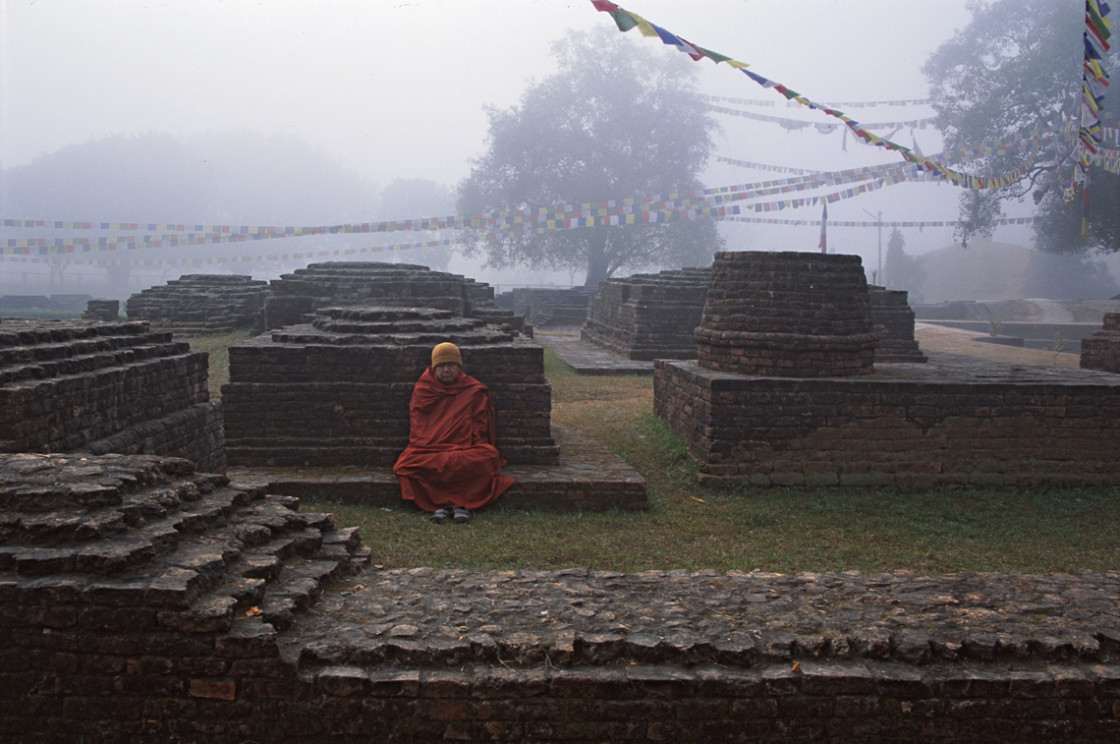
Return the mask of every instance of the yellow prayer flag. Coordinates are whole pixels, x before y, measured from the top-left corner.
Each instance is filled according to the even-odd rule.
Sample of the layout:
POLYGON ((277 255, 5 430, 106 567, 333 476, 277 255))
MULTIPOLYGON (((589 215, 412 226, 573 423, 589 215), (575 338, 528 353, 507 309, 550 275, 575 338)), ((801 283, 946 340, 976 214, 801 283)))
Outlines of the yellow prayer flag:
POLYGON ((632 18, 635 22, 641 34, 646 37, 651 37, 660 38, 659 35, 649 22, 632 12, 626 11, 632 18))

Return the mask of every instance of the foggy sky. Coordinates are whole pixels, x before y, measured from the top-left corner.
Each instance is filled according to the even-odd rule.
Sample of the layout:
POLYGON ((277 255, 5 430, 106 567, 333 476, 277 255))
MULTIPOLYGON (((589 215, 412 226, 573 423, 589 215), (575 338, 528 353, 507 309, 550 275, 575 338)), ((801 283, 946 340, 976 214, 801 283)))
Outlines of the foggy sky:
MULTIPOLYGON (((516 103, 526 86, 554 71, 549 45, 570 30, 606 27, 618 34, 608 14, 596 12, 588 0, 151 0, 0 0, 0 166, 22 165, 65 146, 115 134, 166 133, 179 136, 234 129, 295 135, 373 182, 384 185, 396 178, 423 178, 454 186, 486 148, 485 104, 506 108, 516 103)), ((633 0, 619 5, 693 42, 751 64, 751 70, 822 102, 924 98, 928 91, 919 69, 936 46, 969 23, 964 0, 663 0, 633 0)), ((717 139, 717 155, 827 171, 901 160, 896 155, 849 140, 844 152, 839 137, 786 131, 773 125, 720 118, 724 134, 717 139)), ((958 190, 954 186, 897 186, 830 206, 830 219, 868 219, 865 211, 884 211, 884 219, 955 219, 958 190)), ((817 112, 787 107, 783 98, 729 67, 700 61, 699 89, 707 94, 778 101, 768 113, 824 123, 837 121, 817 112)), ((817 229, 732 229, 732 248, 815 249, 817 229)), ((744 183, 778 177, 714 164, 704 176, 708 187, 744 183)), ((866 254, 875 231, 835 230, 829 242, 840 251, 866 254)), ((915 118, 932 110, 877 108, 872 118, 915 118)), ((908 237, 908 251, 927 237, 932 248, 951 243, 951 231, 908 237)), ((916 133, 924 153, 941 149, 935 129, 916 133)), ((628 36, 652 48, 660 44, 631 30, 628 36)), ((798 210, 805 219, 819 219, 819 211, 798 210)), ((370 215, 372 219, 421 215, 370 215)), ((909 146, 909 133, 896 139, 909 146)))
MULTIPOLYGON (((384 183, 398 176, 455 183, 468 173, 467 160, 483 152, 486 126, 482 105, 513 106, 530 80, 554 71, 549 47, 569 29, 615 28, 607 14, 596 12, 588 0, 191 0, 0 0, 0 164, 19 165, 66 145, 108 135, 154 132, 181 134, 241 128, 298 135, 358 171, 384 183)), ((638 0, 622 6, 702 45, 751 64, 753 70, 819 99, 923 97, 926 88, 918 70, 931 50, 967 20, 963 0, 810 0, 793 4, 783 0, 638 0)), ((767 93, 740 74, 704 61, 701 88, 718 94, 761 98, 767 93)))

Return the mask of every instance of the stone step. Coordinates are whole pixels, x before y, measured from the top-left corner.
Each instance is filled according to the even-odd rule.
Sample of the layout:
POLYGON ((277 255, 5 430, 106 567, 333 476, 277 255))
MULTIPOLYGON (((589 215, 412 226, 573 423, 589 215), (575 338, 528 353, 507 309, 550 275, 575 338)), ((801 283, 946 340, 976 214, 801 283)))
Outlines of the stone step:
POLYGON ((403 670, 482 668, 631 668, 645 664, 666 664, 678 669, 717 664, 722 669, 840 663, 870 664, 895 663, 917 668, 953 666, 975 670, 986 664, 1027 671, 1039 664, 1116 664, 1120 653, 1120 628, 1112 607, 1120 578, 1113 572, 1085 572, 1077 575, 960 573, 941 577, 901 571, 888 574, 835 573, 786 575, 765 572, 651 571, 634 574, 583 569, 474 572, 456 569, 405 568, 364 572, 343 590, 324 597, 318 612, 300 617, 291 633, 280 641, 286 657, 296 660, 303 676, 329 675, 340 666, 376 676, 403 670))
POLYGON ((0 386, 31 380, 42 380, 82 375, 97 371, 136 365, 151 359, 177 356, 189 352, 189 346, 184 343, 168 343, 150 344, 90 353, 65 353, 74 350, 56 349, 58 357, 48 357, 40 355, 39 359, 22 362, 7 363, 0 359, 0 386))
POLYGON ((32 363, 78 356, 110 352, 130 348, 139 344, 165 344, 171 341, 170 335, 165 333, 133 333, 129 334, 77 336, 63 341, 44 343, 8 346, 0 346, 0 366, 32 363))
POLYGON ((299 500, 293 496, 268 494, 261 488, 229 486, 226 476, 194 473, 188 461, 145 456, 56 456, 2 455, 0 463, 0 598, 37 605, 47 628, 64 620, 85 628, 143 632, 167 630, 186 633, 230 632, 240 617, 257 616, 279 628, 288 627, 298 613, 312 606, 332 581, 368 565, 370 553, 353 527, 335 531, 331 514, 298 512, 299 500))
MULTIPOLYGON (((74 323, 70 321, 32 321, 6 320, 0 327, 0 348, 61 343, 79 339, 87 339, 110 336, 141 336, 149 333, 149 327, 147 323, 136 321, 117 321, 94 323, 74 323)), ((170 335, 163 335, 161 340, 170 340, 170 335)))
MULTIPOLYGON (((554 426, 553 432, 560 449, 559 465, 513 465, 502 470, 517 481, 495 504, 500 507, 520 509, 562 511, 579 510, 648 509, 648 502, 644 478, 604 445, 554 426)), ((377 507, 392 507, 402 504, 399 484, 390 466, 365 468, 353 467, 324 468, 306 467, 230 467, 226 474, 238 485, 261 488, 274 493, 306 498, 322 498, 377 507)))

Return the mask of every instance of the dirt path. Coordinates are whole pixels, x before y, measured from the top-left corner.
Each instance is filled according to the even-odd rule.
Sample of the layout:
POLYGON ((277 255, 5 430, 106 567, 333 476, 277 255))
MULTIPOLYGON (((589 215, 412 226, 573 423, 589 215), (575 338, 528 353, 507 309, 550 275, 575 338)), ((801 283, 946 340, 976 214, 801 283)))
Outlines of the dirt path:
POLYGON ((915 325, 915 336, 922 351, 942 352, 1025 365, 1071 368, 1079 368, 1080 358, 1077 354, 1057 353, 1050 351, 1015 347, 975 340, 978 334, 974 331, 958 329, 918 321, 915 325))

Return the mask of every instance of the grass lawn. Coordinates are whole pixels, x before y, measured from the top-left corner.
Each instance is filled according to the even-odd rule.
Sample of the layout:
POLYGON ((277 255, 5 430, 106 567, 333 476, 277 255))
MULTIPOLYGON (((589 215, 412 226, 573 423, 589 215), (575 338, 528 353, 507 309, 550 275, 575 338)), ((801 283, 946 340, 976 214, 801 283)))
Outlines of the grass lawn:
POLYGON ((631 572, 653 569, 799 571, 886 571, 898 569, 938 573, 969 571, 1069 572, 1120 568, 1120 488, 1052 488, 1039 490, 950 488, 913 492, 885 489, 704 488, 696 484, 694 467, 684 445, 652 412, 652 379, 647 376, 579 376, 546 349, 546 373, 553 386, 553 421, 608 443, 647 479, 652 508, 647 512, 554 514, 492 508, 479 512, 469 525, 431 525, 424 514, 406 505, 391 509, 354 507, 327 501, 304 501, 303 511, 333 511, 338 525, 358 525, 376 563, 389 567, 457 567, 475 569, 556 569, 575 566, 631 572))
POLYGON ((229 359, 228 348, 252 336, 252 332, 247 330, 236 330, 226 334, 203 336, 176 336, 175 341, 185 341, 189 343, 192 351, 201 351, 209 354, 209 389, 210 399, 216 401, 221 399, 221 386, 229 382, 229 359))

